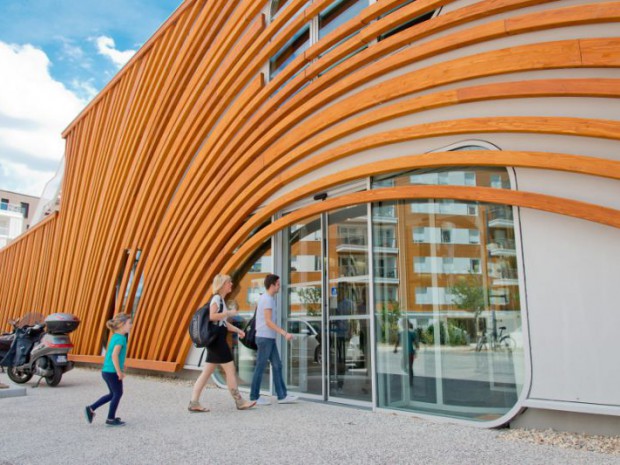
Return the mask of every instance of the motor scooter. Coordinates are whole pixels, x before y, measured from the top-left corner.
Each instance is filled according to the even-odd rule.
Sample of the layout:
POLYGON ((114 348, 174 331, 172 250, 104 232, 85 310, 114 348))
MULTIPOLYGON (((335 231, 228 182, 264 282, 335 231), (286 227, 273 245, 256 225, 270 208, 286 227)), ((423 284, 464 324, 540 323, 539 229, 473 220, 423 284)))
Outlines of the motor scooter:
POLYGON ((68 335, 78 327, 80 320, 72 314, 55 313, 44 319, 41 314, 30 313, 18 320, 9 322, 13 327, 13 331, 0 335, 0 366, 7 366, 7 373, 9 378, 16 383, 21 384, 28 382, 34 375, 41 376, 35 386, 36 388, 43 378, 49 386, 57 386, 60 382, 64 373, 73 368, 73 363, 69 361, 67 356, 73 345, 68 335))

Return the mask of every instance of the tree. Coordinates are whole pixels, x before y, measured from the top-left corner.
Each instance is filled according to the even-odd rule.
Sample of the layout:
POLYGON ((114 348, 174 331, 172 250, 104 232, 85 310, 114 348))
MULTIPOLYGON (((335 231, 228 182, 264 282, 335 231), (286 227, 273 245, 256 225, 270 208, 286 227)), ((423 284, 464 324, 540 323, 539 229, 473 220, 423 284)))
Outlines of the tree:
POLYGON ((392 301, 382 303, 381 316, 381 323, 384 330, 382 333, 382 338, 384 342, 393 343, 395 342, 398 335, 398 321, 401 316, 400 303, 395 300, 390 300, 392 301))
POLYGON ((306 310, 308 316, 315 316, 320 315, 321 293, 321 289, 316 287, 307 287, 298 289, 297 293, 303 305, 306 310))
POLYGON ((454 286, 448 290, 453 297, 453 302, 459 309, 473 312, 474 318, 475 336, 478 337, 478 319, 480 314, 487 306, 487 299, 486 294, 482 285, 482 278, 477 275, 471 274, 467 277, 461 277, 454 286))

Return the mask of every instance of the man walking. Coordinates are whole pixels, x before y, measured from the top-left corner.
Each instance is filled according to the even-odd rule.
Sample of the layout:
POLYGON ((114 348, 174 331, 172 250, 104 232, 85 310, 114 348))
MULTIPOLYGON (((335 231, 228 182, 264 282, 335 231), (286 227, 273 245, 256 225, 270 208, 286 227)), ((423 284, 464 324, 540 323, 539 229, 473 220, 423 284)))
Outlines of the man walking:
POLYGON ((264 280, 265 293, 261 295, 258 301, 256 313, 256 330, 257 358, 251 386, 250 401, 256 401, 257 405, 270 405, 270 401, 260 397, 260 387, 263 374, 268 362, 271 364, 275 390, 277 395, 278 403, 293 403, 297 401, 297 397, 288 395, 282 374, 282 365, 276 344, 276 334, 283 335, 288 342, 294 337, 276 324, 278 313, 277 314, 275 295, 280 291, 280 279, 277 275, 269 274, 264 280))

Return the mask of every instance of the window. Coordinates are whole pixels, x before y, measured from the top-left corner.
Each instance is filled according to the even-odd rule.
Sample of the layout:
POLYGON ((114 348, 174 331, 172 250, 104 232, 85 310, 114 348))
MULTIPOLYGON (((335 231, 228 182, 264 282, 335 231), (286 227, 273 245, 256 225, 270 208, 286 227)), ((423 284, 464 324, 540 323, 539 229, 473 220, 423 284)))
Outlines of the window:
MULTIPOLYGON (((434 11, 431 11, 402 24, 385 33, 378 38, 379 41, 384 40, 389 37, 413 26, 420 23, 432 18, 434 11)), ((410 4, 416 0, 410 0, 391 10, 382 16, 382 18, 387 16, 410 4)))
POLYGON ((25 202, 21 202, 21 210, 23 214, 25 219, 27 219, 29 215, 29 204, 25 202))
POLYGON ((249 271, 249 273, 261 273, 262 271, 262 262, 260 261, 256 261, 251 267, 249 271))
POLYGON ((368 0, 339 0, 334 2, 327 8, 319 14, 319 39, 324 37, 341 25, 358 15, 368 4, 368 0))
POLYGON ((273 0, 271 4, 270 15, 272 20, 276 17, 277 13, 287 4, 289 0, 273 0))
MULTIPOLYGON (((376 360, 377 400, 379 407, 430 413, 480 422, 499 419, 515 406, 523 387, 524 371, 524 354, 521 336, 521 313, 518 270, 519 253, 516 249, 514 222, 509 214, 518 212, 509 206, 488 204, 469 201, 431 199, 395 201, 394 234, 397 242, 411 233, 416 246, 401 246, 398 256, 388 250, 374 249, 374 261, 385 266, 389 257, 395 255, 399 279, 389 283, 377 273, 373 276, 376 299, 383 299, 388 285, 394 289, 395 303, 378 300, 373 304, 378 323, 375 335, 377 347, 386 348, 376 360), (413 325, 426 349, 418 354, 414 363, 415 375, 410 383, 407 367, 398 367, 403 357, 388 350, 397 340, 399 331, 395 320, 404 314, 413 325), (490 335, 494 325, 507 327, 506 332, 516 339, 514 348, 474 350, 481 337, 490 335)), ((438 170, 418 170, 383 176, 372 187, 379 190, 387 180, 393 180, 395 185, 429 184, 474 185, 489 187, 492 183, 498 188, 510 188, 508 172, 505 168, 477 168, 469 167, 438 170)), ((385 219, 372 216, 373 237, 381 237, 380 231, 387 226, 385 219)))
POLYGON ((308 49, 310 42, 310 32, 309 25, 305 25, 294 37, 292 37, 276 55, 270 59, 270 78, 271 80, 294 59, 308 49))
POLYGON ((8 209, 9 204, 9 200, 7 199, 2 198, 0 204, 0 210, 4 210, 7 211, 8 209))
POLYGON ((451 230, 447 229, 441 229, 441 242, 444 243, 451 243, 451 230))
POLYGON ((478 230, 474 229, 470 229, 469 232, 469 243, 472 244, 479 244, 480 242, 480 233, 478 230))
POLYGON ((424 242, 425 238, 425 228, 423 227, 418 227, 414 229, 414 232, 413 237, 414 243, 420 243, 424 242))
MULTIPOLYGON (((370 4, 370 0, 336 0, 316 16, 307 19, 309 20, 284 47, 270 59, 270 68, 269 75, 271 80, 286 66, 317 40, 322 39, 343 24, 356 17, 370 4)), ((433 16, 434 10, 404 23, 378 38, 380 41, 402 30, 429 19, 433 16)), ((288 2, 284 0, 272 0, 269 17, 273 20, 288 2)), ((338 64, 365 49, 368 45, 364 45, 321 72, 320 76, 338 64)), ((348 37, 342 39, 341 43, 359 33, 359 28, 348 37)), ((303 14, 310 2, 299 9, 297 14, 303 14)), ((382 16, 383 17, 403 7, 403 4, 382 16)), ((332 49, 339 45, 334 43, 332 49)), ((412 0, 404 4, 413 3, 412 0)), ((366 27, 360 24, 360 28, 366 27)), ((321 55, 330 51, 328 50, 321 55)))

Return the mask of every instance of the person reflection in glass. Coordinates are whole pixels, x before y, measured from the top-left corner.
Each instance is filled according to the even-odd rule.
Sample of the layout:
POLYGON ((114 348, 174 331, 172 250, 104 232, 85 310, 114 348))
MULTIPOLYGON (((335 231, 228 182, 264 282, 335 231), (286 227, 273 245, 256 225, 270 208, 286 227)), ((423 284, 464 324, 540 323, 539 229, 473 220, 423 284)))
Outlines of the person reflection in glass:
POLYGON ((341 286, 338 294, 339 298, 336 310, 336 316, 346 318, 340 318, 334 321, 332 326, 335 342, 335 375, 337 386, 337 391, 341 391, 343 388, 346 369, 346 350, 350 337, 350 324, 347 317, 353 315, 354 304, 347 296, 346 290, 345 286, 341 286))
POLYGON ((413 387, 413 383, 414 375, 413 366, 416 356, 417 351, 419 348, 419 339, 417 331, 415 331, 411 322, 407 322, 407 326, 408 328, 405 334, 406 338, 405 339, 406 342, 405 349, 407 352, 407 365, 408 369, 409 383, 410 387, 413 387))

